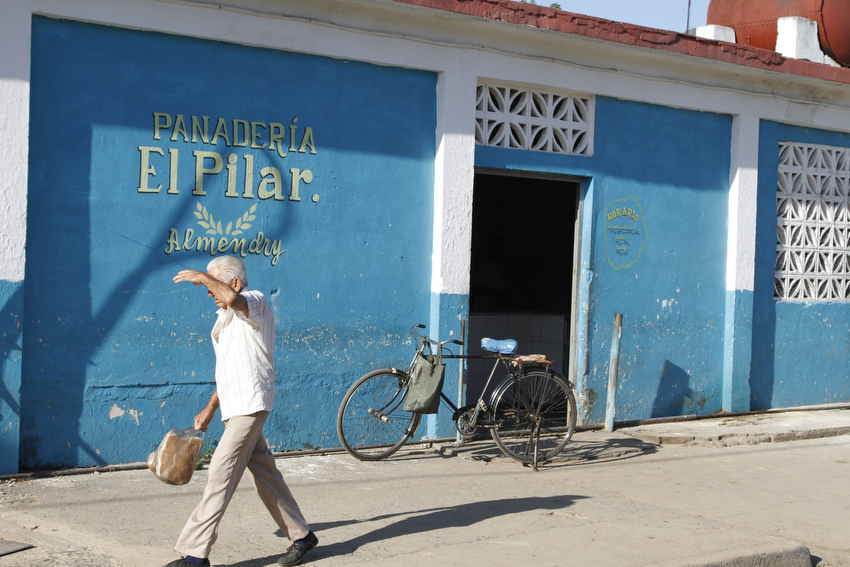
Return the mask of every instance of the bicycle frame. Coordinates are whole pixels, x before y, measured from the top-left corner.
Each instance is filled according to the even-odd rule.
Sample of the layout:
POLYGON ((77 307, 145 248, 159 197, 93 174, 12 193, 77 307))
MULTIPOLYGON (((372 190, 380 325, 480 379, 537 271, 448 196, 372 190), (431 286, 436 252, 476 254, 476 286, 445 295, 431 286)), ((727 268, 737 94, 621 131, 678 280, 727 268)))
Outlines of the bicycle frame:
MULTIPOLYGON (((445 346, 449 343, 463 345, 461 341, 451 340, 439 342, 433 340, 426 336, 416 333, 415 329, 425 327, 420 324, 413 327, 409 333, 420 343, 406 373, 407 377, 411 376, 417 357, 422 356, 427 346, 431 354, 435 348, 441 349, 443 359, 451 360, 482 359, 494 359, 494 363, 480 396, 475 405, 456 406, 443 392, 439 393, 442 400, 453 412, 452 421, 457 422, 461 415, 470 410, 474 410, 468 425, 474 429, 480 426, 487 426, 491 427, 499 425, 493 420, 485 421, 480 424, 478 420, 482 412, 487 412, 490 408, 483 400, 493 380, 500 362, 511 378, 515 381, 519 372, 513 368, 510 363, 515 357, 498 353, 486 355, 461 355, 453 353, 445 346)), ((399 406, 395 404, 394 409, 399 406)))

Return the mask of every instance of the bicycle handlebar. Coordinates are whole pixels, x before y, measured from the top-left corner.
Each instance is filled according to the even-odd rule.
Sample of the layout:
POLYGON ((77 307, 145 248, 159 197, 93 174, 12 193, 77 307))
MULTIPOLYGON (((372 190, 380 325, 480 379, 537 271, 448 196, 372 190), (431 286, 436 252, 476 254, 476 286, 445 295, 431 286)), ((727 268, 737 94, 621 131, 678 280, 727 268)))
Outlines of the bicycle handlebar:
POLYGON ((456 339, 449 339, 445 341, 439 342, 435 341, 426 335, 423 335, 416 332, 415 329, 424 329, 427 327, 422 324, 415 324, 411 329, 410 333, 414 336, 419 340, 436 345, 442 347, 450 343, 462 346, 465 344, 461 341, 456 339))

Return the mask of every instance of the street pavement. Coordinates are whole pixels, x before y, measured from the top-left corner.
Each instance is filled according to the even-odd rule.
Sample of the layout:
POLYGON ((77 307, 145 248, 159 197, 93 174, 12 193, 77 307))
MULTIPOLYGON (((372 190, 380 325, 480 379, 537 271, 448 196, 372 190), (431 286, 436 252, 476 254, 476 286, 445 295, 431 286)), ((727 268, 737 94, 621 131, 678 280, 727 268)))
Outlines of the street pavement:
MULTIPOLYGON (((342 452, 278 458, 277 462, 320 541, 304 560, 305 566, 326 567, 373 565, 411 567, 463 564, 468 567, 546 566, 665 567, 850 567, 850 409, 836 407, 663 423, 601 431, 579 431, 558 459, 533 470, 503 456, 491 441, 483 439, 457 447, 449 441, 415 445, 384 461, 363 463, 342 452)), ((200 498, 206 479, 206 470, 197 471, 190 484, 178 487, 161 484, 147 468, 125 471, 0 480, 0 567, 39 567, 162 566, 178 556, 171 550, 181 527, 200 498)), ((225 516, 210 559, 215 566, 252 567, 274 564, 288 546, 245 478, 225 516)))

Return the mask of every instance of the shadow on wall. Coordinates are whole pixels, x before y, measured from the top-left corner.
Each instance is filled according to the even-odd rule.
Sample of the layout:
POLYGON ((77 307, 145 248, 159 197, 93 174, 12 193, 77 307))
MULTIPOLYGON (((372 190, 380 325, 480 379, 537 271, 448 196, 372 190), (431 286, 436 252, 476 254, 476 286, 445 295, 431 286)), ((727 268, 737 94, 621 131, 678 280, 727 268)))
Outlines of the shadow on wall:
MULTIPOLYGON (((752 328, 754 328, 751 360, 749 362, 749 385, 750 393, 748 410, 766 410, 774 407, 774 388, 776 356, 775 335, 776 337, 777 303, 773 297, 773 290, 766 285, 762 285, 759 280, 763 278, 759 275, 760 269, 756 267, 756 291, 752 293, 754 298, 752 328)), ((770 284, 773 284, 773 274, 770 274, 770 284)))
MULTIPOLYGON (((44 218, 57 219, 46 214, 32 214, 39 206, 29 199, 27 250, 38 252, 28 254, 25 284, 24 315, 27 330, 23 338, 20 465, 21 470, 70 466, 103 465, 107 463, 81 436, 81 421, 86 409, 87 368, 125 313, 135 291, 163 263, 161 249, 149 247, 145 256, 114 287, 97 313, 92 313, 92 271, 90 253, 74 253, 65 246, 50 245, 40 234, 48 234, 32 224, 44 218), (74 277, 63 275, 70 272, 74 277)), ((84 204, 79 204, 59 221, 68 242, 79 250, 90 250, 90 210, 86 199, 84 204)), ((191 203, 187 200, 167 222, 171 224, 185 214, 191 203)))
MULTIPOLYGON (((760 126, 759 138, 758 199, 756 210, 756 257, 754 265, 754 287, 752 293, 752 321, 746 325, 752 330, 752 345, 747 367, 736 371, 747 373, 749 386, 749 410, 762 410, 774 407, 774 389, 776 354, 777 301, 774 297, 777 255, 777 189, 779 182, 779 161, 778 140, 794 139, 796 130, 770 122, 763 122, 760 126)), ((736 303, 743 300, 741 292, 736 292, 734 299, 736 303)))
POLYGON ((693 400, 695 392, 689 386, 690 377, 686 371, 669 360, 665 360, 651 414, 652 418, 684 414, 689 401, 693 400))
MULTIPOLYGON (((28 249, 41 252, 28 255, 24 304, 25 333, 22 340, 21 431, 19 467, 23 470, 72 466, 105 465, 106 461, 83 437, 83 420, 90 420, 86 394, 88 369, 100 349, 105 348, 114 330, 124 319, 135 294, 165 264, 174 265, 175 272, 185 267, 198 268, 165 257, 160 248, 137 242, 147 250, 136 264, 127 268, 106 297, 102 308, 93 314, 91 294, 92 279, 99 276, 93 273, 89 253, 73 254, 73 266, 68 265, 70 251, 62 246, 50 247, 36 235, 28 240, 28 249), (71 268, 76 277, 65 277, 59 267, 71 268)), ((63 227, 71 242, 80 249, 89 251, 90 227, 90 212, 78 206, 72 220, 63 227)), ((188 214, 193 202, 186 199, 163 223, 164 227, 173 226, 188 214)), ((186 256, 190 263, 198 257, 186 256)), ((4 310, 4 321, 9 317, 4 310)))

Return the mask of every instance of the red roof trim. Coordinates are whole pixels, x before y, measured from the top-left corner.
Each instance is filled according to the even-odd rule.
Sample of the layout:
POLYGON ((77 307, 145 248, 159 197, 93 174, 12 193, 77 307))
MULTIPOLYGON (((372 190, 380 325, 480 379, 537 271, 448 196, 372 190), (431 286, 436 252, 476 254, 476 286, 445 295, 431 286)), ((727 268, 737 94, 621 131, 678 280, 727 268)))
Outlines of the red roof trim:
POLYGON ((807 61, 786 58, 775 52, 745 45, 693 37, 685 34, 624 23, 568 12, 534 4, 502 0, 393 0, 397 2, 511 23, 591 38, 692 56, 759 69, 773 71, 846 84, 850 84, 850 68, 836 67, 807 61))

